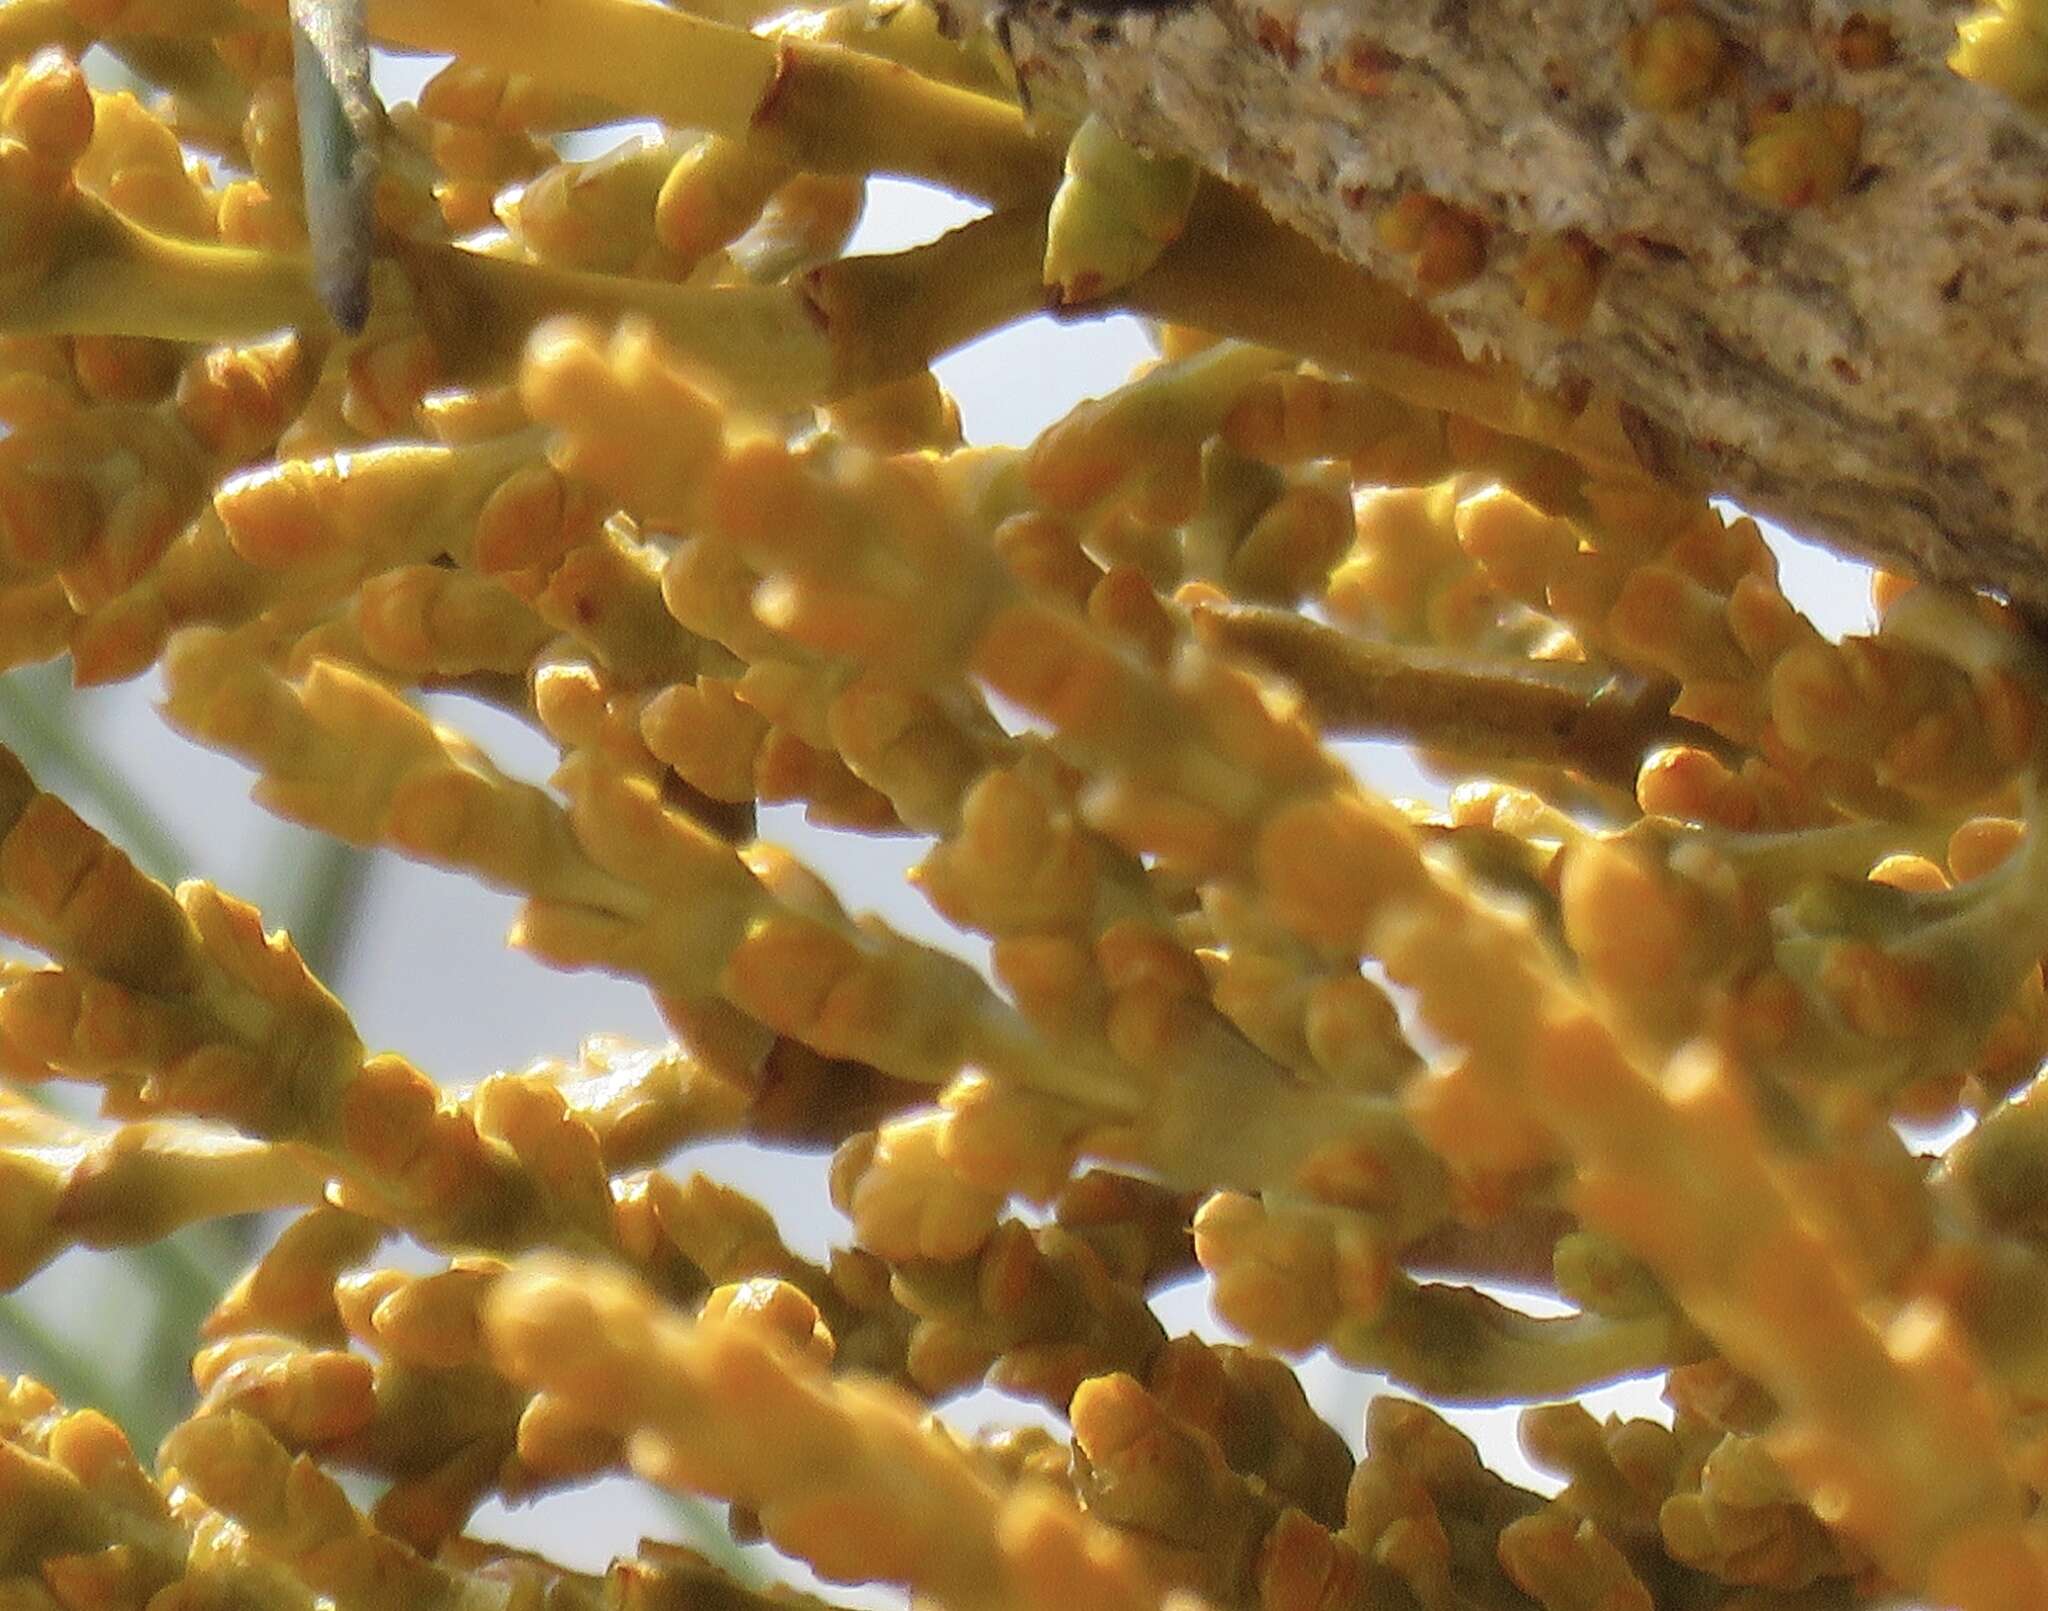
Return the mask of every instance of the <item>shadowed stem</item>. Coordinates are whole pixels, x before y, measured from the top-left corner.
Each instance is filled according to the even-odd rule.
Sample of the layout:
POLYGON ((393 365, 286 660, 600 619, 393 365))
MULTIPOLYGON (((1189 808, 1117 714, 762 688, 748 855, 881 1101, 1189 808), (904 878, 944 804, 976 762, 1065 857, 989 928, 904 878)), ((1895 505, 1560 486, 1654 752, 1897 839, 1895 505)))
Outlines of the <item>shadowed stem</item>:
POLYGON ((1321 729, 1328 735, 1386 734, 1476 757, 1557 765, 1632 791, 1643 756, 1659 746, 1683 743, 1721 751, 1718 736, 1669 712, 1671 692, 1576 665, 1468 656, 1445 650, 1372 641, 1325 627, 1292 612, 1246 605, 1204 605, 1195 612, 1195 629, 1210 645, 1243 654, 1292 681, 1305 695, 1321 729))
POLYGON ((1436 1402, 1478 1404, 1571 1399, 1593 1388, 1703 1358, 1712 1350, 1675 1311, 1621 1319, 1586 1313, 1542 1318, 1521 1313, 1470 1287, 1419 1282, 1397 1274, 1381 1313, 1370 1323, 1342 1322, 1328 1341, 1332 1352, 1354 1365, 1384 1373, 1436 1402))
POLYGON ((446 246, 403 246, 425 319, 452 370, 493 371, 515 356, 532 328, 550 315, 579 314, 607 323, 629 316, 645 318, 679 354, 710 369, 729 399, 744 406, 782 408, 846 396, 916 372, 949 350, 1038 310, 1044 302, 1037 266, 1043 250, 1044 220, 1033 212, 997 212, 904 252, 839 259, 781 286, 698 288, 518 263, 446 246))

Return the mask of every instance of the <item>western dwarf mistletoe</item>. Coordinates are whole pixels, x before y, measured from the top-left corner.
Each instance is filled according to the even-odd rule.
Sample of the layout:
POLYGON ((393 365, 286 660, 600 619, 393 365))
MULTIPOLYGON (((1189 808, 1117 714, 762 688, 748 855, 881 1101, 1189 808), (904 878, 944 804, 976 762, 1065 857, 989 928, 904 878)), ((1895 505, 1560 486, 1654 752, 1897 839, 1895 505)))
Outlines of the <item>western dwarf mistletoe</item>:
MULTIPOLYGON (((731 1524, 839 1583, 885 1583, 952 1611, 1839 1611, 1911 1603, 1989 1611, 2048 1606, 2048 857, 2042 834, 2048 656, 2019 603, 1882 573, 1873 633, 1833 641, 1788 602, 1758 526, 1709 502, 1723 456, 1614 383, 1645 287, 1686 251, 1506 216, 1422 182, 1358 192, 1370 254, 1311 238, 1198 164, 1072 104, 1034 42, 1065 27, 1110 43, 1214 27, 1358 100, 1423 69, 1343 6, 1003 7, 997 23, 901 0, 790 10, 718 0, 0 0, 0 665, 63 661, 81 686, 159 674, 171 724, 253 769, 262 805, 331 836, 463 872, 525 901, 513 942, 539 962, 642 982, 675 1036, 476 1077, 371 1046, 283 928, 209 883, 160 884, 0 749, 0 928, 40 959, 0 961, 0 1288, 75 1248, 144 1249, 199 1223, 264 1211, 275 1233, 190 1339, 198 1405, 154 1451, 26 1376, 0 1392, 0 1606, 75 1611, 619 1611, 815 1603, 744 1580, 729 1556, 654 1540, 598 1576, 469 1536, 474 1509, 617 1473, 730 1506, 731 1524), (1159 357, 1022 446, 968 444, 933 359, 1045 308, 1143 316, 1159 357), (916 887, 989 948, 983 970, 857 914, 757 825, 759 806, 793 801, 821 828, 917 840, 916 887), (842 1242, 820 1263, 679 1153, 730 1138, 828 1154, 842 1242), (979 202, 974 222, 901 252, 848 253, 871 176, 903 176, 979 202), (1316 1351, 1390 1380, 1354 1446, 1311 1410, 1288 1359, 1316 1351), (420 709, 432 692, 510 714, 559 753, 540 785, 420 709), (1514 1404, 1549 1493, 1505 1481, 1431 1405, 1514 1404), (1401 738, 1454 787, 1442 809, 1380 797, 1338 748, 1362 734, 1401 738), (1063 1430, 955 1431, 931 1406, 984 1383, 1044 1406, 1063 1430), (1197 1274, 1241 1346, 1167 1334, 1151 1300, 1197 1274), (1625 1377, 1661 1377, 1668 1418, 1597 1421, 1580 1397, 1625 1377), (410 103, 376 98, 369 46, 448 57, 410 103), (1546 345, 1541 366, 1471 333, 1503 308, 1546 345), (659 128, 591 159, 563 155, 569 137, 634 118, 659 128), (97 1119, 47 1099, 96 1086, 97 1119)), ((1596 43, 1613 91, 1725 181, 1780 256, 1885 182, 1882 73, 1918 73, 2020 120, 2048 107, 2048 19, 2028 0, 1925 32, 1785 6, 1662 0, 1596 43), (1771 77, 1793 55, 1840 92, 1787 98, 1771 77)), ((2040 182, 2041 147, 2014 135, 2002 160, 2040 182)))

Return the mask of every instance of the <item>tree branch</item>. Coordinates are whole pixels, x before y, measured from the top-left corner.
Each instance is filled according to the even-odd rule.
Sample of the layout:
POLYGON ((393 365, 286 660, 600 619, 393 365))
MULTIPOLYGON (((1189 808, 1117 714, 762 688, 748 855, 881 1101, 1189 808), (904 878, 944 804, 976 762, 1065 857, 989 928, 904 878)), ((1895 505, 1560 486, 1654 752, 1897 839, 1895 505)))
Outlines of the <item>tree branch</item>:
POLYGON ((1723 56, 1699 103, 1684 111, 1645 110, 1623 46, 1653 10, 1624 0, 1445 0, 1428 8, 1400 0, 1202 0, 1191 7, 1117 21, 1032 3, 1014 21, 1019 58, 1040 111, 1086 100, 1147 146, 1181 151, 1257 195, 1275 215, 1394 284, 1413 286, 1433 267, 1381 215, 1407 195, 1436 197, 1484 255, 1477 276, 1432 300, 1471 352, 1495 350, 1568 397, 1591 383, 1629 400, 1677 477, 1709 485, 1802 533, 1936 577, 1994 585, 2036 606, 2048 605, 2048 253, 2048 128, 1945 66, 1959 13, 1941 0, 1899 0, 1878 24, 1853 24, 1845 0, 1700 0, 1723 56), (1830 126, 1851 133, 1839 194, 1785 172, 1787 129, 1774 115, 1847 107, 1830 126), (1575 332, 1530 316, 1531 282, 1562 242, 1598 274, 1591 310, 1575 332))

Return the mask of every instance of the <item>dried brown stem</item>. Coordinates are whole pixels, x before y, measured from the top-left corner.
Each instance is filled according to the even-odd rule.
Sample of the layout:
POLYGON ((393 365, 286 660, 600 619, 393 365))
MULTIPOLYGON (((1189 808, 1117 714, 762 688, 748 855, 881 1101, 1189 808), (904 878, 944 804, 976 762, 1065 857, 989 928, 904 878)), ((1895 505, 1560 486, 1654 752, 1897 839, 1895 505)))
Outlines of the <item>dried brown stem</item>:
POLYGON ((1632 789, 1643 756, 1658 746, 1680 743, 1719 747, 1715 735, 1670 713, 1671 689, 1621 679, 1578 665, 1469 657, 1450 651, 1378 642, 1351 636, 1286 611, 1230 604, 1201 607, 1196 627, 1210 643, 1243 653, 1295 683, 1302 690, 1325 732, 1335 735, 1386 734, 1476 757, 1560 765, 1598 781, 1632 789))

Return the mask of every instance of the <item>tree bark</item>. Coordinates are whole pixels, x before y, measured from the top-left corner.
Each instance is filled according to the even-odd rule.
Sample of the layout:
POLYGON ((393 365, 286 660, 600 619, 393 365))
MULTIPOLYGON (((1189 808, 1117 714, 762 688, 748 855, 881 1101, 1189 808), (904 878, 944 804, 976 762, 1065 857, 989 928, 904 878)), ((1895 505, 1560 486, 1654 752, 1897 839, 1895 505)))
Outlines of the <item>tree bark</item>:
POLYGON ((1610 389, 1664 429, 1674 469, 1799 533, 1938 579, 1986 585, 2048 610, 2048 124, 1945 66, 1963 10, 1942 0, 1900 0, 1884 17, 1891 58, 1871 63, 1869 28, 1838 0, 1699 0, 1726 43, 1723 69, 1705 103, 1685 112, 1648 111, 1632 97, 1622 42, 1652 15, 1650 0, 1208 0, 1114 17, 1029 1, 1011 15, 1014 52, 1038 106, 1091 105, 1147 149, 1180 152, 1257 196, 1275 216, 1392 283, 1415 285, 1410 257, 1383 244, 1381 211, 1417 191, 1467 211, 1485 248, 1485 268, 1431 303, 1471 353, 1499 352, 1542 387, 1610 389), (1807 205, 1781 206, 1745 186, 1744 147, 1771 112, 1835 104, 1860 113, 1861 141, 1842 193, 1807 205), (1596 298, 1582 327, 1568 334, 1525 313, 1513 268, 1533 245, 1578 239, 1604 253, 1596 298))

